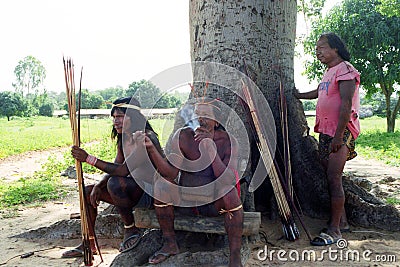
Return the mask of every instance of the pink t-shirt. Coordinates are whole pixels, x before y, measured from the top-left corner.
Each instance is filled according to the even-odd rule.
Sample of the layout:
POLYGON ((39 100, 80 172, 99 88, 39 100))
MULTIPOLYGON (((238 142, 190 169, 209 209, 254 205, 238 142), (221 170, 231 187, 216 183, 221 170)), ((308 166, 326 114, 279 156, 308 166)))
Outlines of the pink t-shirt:
POLYGON ((352 107, 350 119, 347 126, 355 140, 357 138, 360 132, 360 123, 358 117, 360 103, 359 94, 360 74, 349 62, 344 61, 326 71, 321 82, 318 87, 318 100, 316 110, 316 121, 314 129, 315 132, 326 134, 332 137, 334 136, 338 124, 341 101, 339 86, 339 81, 356 79, 356 89, 352 101, 352 107))

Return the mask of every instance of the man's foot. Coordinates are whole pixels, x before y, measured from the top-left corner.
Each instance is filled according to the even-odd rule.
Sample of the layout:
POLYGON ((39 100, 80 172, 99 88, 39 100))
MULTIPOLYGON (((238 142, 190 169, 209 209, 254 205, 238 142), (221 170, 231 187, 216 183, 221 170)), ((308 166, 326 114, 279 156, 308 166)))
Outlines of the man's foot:
POLYGON ((326 233, 320 233, 319 236, 315 237, 310 243, 315 246, 322 246, 336 244, 339 239, 340 238, 335 238, 330 235, 326 233))
POLYGON ((157 264, 164 261, 171 256, 179 253, 179 249, 175 239, 173 238, 165 238, 163 247, 152 255, 149 259, 148 262, 150 264, 157 264))
POLYGON ((148 263, 151 264, 156 264, 160 263, 164 261, 169 257, 172 255, 176 255, 167 252, 157 251, 150 257, 148 263))
POLYGON ((119 252, 123 253, 131 250, 136 247, 139 243, 142 237, 140 233, 135 233, 125 239, 120 245, 119 252))
MULTIPOLYGON (((68 258, 83 257, 84 255, 83 247, 82 244, 77 247, 70 250, 64 252, 61 257, 64 258, 68 258)), ((94 248, 92 248, 92 251, 93 255, 97 255, 97 250, 94 248)))
MULTIPOLYGON (((343 220, 343 214, 342 217, 340 221, 339 228, 340 226, 340 230, 343 234, 345 232, 350 232, 351 230, 350 231, 350 226, 348 222, 343 220)), ((327 230, 327 228, 323 228, 321 232, 326 232, 327 230)), ((327 221, 327 225, 329 228, 330 222, 330 220, 327 221)))

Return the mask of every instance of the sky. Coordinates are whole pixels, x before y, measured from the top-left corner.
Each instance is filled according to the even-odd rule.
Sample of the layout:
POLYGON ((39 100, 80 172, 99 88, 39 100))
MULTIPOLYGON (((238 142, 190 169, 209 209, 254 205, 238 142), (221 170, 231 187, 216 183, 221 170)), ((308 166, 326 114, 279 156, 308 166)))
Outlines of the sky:
MULTIPOLYGON (((65 1, 43 0, 2 0, 0 4, 0 27, 2 38, 0 53, 0 91, 14 91, 12 84, 15 80, 14 69, 18 62, 27 56, 32 55, 42 63, 46 70, 45 88, 49 91, 61 92, 65 90, 63 66, 62 60, 63 56, 72 58, 74 62, 76 75, 83 66, 82 87, 91 90, 96 90, 119 86, 127 88, 130 83, 143 79, 147 80, 165 69, 190 62, 189 23, 188 0, 116 0, 112 1, 98 0, 73 0, 65 1)), ((295 82, 301 86, 308 86, 308 82, 301 74, 301 63, 298 59, 295 63, 295 82)), ((340 0, 327 1, 328 8, 340 0)))

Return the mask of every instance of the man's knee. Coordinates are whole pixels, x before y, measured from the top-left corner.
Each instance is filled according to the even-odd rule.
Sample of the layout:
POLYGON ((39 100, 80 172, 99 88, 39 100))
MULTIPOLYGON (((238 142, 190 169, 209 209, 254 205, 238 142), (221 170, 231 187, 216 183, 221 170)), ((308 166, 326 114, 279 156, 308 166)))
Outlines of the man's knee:
POLYGON ((108 192, 113 192, 113 193, 122 191, 122 188, 121 183, 119 177, 111 176, 113 177, 110 177, 107 183, 107 188, 108 192))

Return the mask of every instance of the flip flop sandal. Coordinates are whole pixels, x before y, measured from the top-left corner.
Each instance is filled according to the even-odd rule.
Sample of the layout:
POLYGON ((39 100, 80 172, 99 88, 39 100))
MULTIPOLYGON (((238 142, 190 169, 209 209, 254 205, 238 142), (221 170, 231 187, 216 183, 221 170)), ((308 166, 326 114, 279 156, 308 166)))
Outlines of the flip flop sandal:
POLYGON ((165 252, 158 251, 154 253, 153 256, 150 257, 148 261, 149 264, 158 264, 168 259, 171 256, 176 254, 173 254, 165 252), (161 258, 158 256, 162 256, 161 258))
POLYGON ((139 243, 141 239, 141 235, 139 234, 134 234, 122 242, 120 246, 119 251, 122 253, 127 252, 131 250, 136 247, 139 243), (133 242, 131 241, 134 239, 135 239, 133 242))
POLYGON ((314 238, 310 243, 315 246, 322 246, 331 245, 336 243, 338 239, 333 238, 331 235, 324 233, 320 233, 320 235, 314 238))

